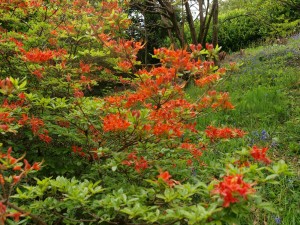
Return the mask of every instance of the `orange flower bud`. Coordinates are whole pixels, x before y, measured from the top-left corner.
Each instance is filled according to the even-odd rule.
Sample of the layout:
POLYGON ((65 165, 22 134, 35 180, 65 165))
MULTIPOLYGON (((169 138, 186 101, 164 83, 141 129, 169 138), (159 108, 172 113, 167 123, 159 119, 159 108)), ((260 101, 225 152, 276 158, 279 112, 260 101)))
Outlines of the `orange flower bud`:
POLYGON ((21 170, 21 166, 16 166, 12 169, 15 171, 21 170))

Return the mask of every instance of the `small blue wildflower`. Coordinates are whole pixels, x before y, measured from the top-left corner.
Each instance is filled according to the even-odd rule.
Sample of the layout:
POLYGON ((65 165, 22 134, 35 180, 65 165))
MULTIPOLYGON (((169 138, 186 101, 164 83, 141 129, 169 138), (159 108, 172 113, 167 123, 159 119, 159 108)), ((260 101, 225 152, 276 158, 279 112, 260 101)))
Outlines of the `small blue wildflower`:
POLYGON ((281 224, 281 218, 279 217, 275 217, 275 220, 276 224, 281 224))
POLYGON ((261 140, 267 140, 269 136, 269 135, 266 130, 262 130, 261 134, 261 138, 260 136, 261 140))

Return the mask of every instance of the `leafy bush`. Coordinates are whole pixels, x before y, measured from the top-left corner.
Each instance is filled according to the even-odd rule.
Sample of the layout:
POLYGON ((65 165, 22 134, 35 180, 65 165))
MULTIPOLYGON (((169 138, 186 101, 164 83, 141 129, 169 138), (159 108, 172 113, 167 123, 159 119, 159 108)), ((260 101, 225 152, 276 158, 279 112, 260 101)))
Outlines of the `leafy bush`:
POLYGON ((266 1, 255 0, 253 1, 231 1, 223 2, 221 5, 219 20, 219 45, 223 47, 226 51, 236 51, 261 41, 270 41, 278 39, 276 38, 286 37, 299 31, 299 25, 300 21, 299 16, 294 9, 291 9, 291 6, 283 4, 283 2, 266 0, 266 1))
POLYGON ((137 224, 164 224, 168 223, 181 224, 219 224, 223 222, 232 223, 249 214, 254 206, 274 211, 269 203, 263 201, 259 188, 267 183, 273 184, 278 176, 289 173, 285 161, 273 162, 267 155, 268 147, 256 146, 239 149, 225 155, 215 154, 215 145, 222 139, 242 138, 246 133, 238 128, 209 126, 204 130, 198 130, 195 121, 214 111, 233 109, 228 93, 215 91, 211 88, 225 75, 226 69, 215 67, 213 62, 200 60, 201 53, 211 55, 217 51, 210 45, 203 51, 201 45, 190 46, 191 52, 183 49, 154 49, 154 55, 161 63, 159 67, 138 69, 137 54, 143 44, 126 39, 125 32, 130 22, 117 1, 94 2, 80 1, 30 1, 0 3, 3 33, 0 42, 1 62, 0 67, 3 78, 0 82, 1 97, 0 126, 2 148, 5 153, 1 153, 0 175, 1 193, 1 224, 24 217, 23 224, 137 224), (93 87, 103 81, 122 84, 126 90, 110 94, 103 97, 93 95, 93 87), (11 157, 11 146, 18 155, 25 149, 30 162, 45 158, 44 172, 31 179, 24 175, 40 168, 40 164, 23 161, 24 169, 19 162, 23 159, 11 157), (195 102, 184 93, 185 82, 180 78, 187 74, 204 93, 195 102), (204 161, 205 155, 216 155, 214 161, 204 161))

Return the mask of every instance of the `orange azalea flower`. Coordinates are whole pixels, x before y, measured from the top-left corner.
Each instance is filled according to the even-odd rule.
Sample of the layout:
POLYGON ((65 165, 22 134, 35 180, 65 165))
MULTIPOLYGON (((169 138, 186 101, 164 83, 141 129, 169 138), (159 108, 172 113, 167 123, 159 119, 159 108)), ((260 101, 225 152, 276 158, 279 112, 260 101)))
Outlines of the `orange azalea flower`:
POLYGON ((214 47, 212 44, 206 43, 206 49, 208 50, 212 50, 214 47))
POLYGON ((217 128, 212 126, 208 126, 206 130, 205 130, 207 138, 208 137, 213 141, 217 139, 221 139, 238 138, 243 137, 246 133, 243 131, 239 129, 233 128, 224 127, 226 128, 217 128))
POLYGON ((9 126, 6 124, 2 124, 4 125, 0 125, 0 129, 2 129, 4 131, 8 131, 9 130, 9 126))
POLYGON ((84 73, 89 73, 90 71, 90 65, 88 64, 86 64, 81 61, 80 60, 80 64, 81 72, 84 73))
POLYGON ((124 165, 130 166, 134 165, 134 167, 137 172, 141 172, 141 170, 144 170, 148 168, 149 166, 148 167, 148 162, 144 157, 140 157, 136 156, 136 153, 132 152, 134 153, 130 153, 127 157, 128 160, 125 160, 121 163, 124 165))
POLYGON ((39 163, 35 162, 32 167, 33 170, 40 170, 40 168, 41 168, 39 163))
POLYGON ((169 179, 172 177, 169 173, 168 171, 163 172, 162 170, 158 176, 157 175, 158 179, 162 179, 169 187, 173 187, 178 184, 180 184, 180 182, 173 179, 169 179))
POLYGON ((26 170, 30 170, 31 168, 31 166, 25 158, 24 161, 24 169, 26 170))
POLYGON ((37 118, 36 119, 33 115, 29 122, 31 126, 32 131, 35 135, 37 133, 40 128, 40 127, 44 126, 44 124, 43 120, 37 118))
POLYGON ((271 160, 270 159, 266 157, 266 153, 268 149, 267 147, 259 149, 257 146, 253 146, 250 153, 253 158, 258 161, 261 161, 267 164, 271 163, 271 160))
POLYGON ((215 82, 219 80, 220 78, 221 77, 217 74, 214 74, 207 76, 203 78, 199 79, 195 81, 197 86, 202 87, 208 84, 214 83, 215 82))
POLYGON ((21 115, 22 117, 18 122, 19 125, 25 125, 25 124, 28 120, 29 118, 27 114, 23 114, 21 115))
POLYGON ((74 97, 76 98, 80 98, 84 97, 84 93, 80 90, 77 88, 75 88, 74 91, 74 97))
POLYGON ((164 180, 164 181, 168 181, 172 176, 170 175, 168 171, 164 171, 166 172, 160 172, 160 175, 159 173, 158 178, 160 178, 164 180))
POLYGON ((53 51, 48 49, 49 50, 44 50, 44 51, 37 48, 34 48, 30 50, 26 52, 27 51, 23 51, 25 59, 26 60, 30 62, 38 63, 42 63, 50 60, 56 57, 65 55, 67 53, 65 49, 61 49, 53 51))
POLYGON ((38 134, 39 139, 43 141, 48 144, 52 141, 52 139, 48 134, 48 132, 43 134, 38 134))
POLYGON ((42 50, 36 48, 34 49, 29 50, 31 51, 25 52, 25 57, 27 61, 34 62, 38 63, 45 62, 53 58, 54 56, 53 51, 49 50, 42 51, 42 50))
POLYGON ((132 67, 132 63, 129 63, 131 62, 124 60, 126 61, 122 61, 118 63, 118 66, 121 70, 125 72, 129 72, 132 67))
POLYGON ((243 179, 243 175, 237 174, 235 175, 225 176, 223 177, 223 181, 219 182, 214 188, 212 192, 214 194, 220 194, 221 198, 224 200, 223 207, 229 207, 231 203, 234 203, 239 201, 238 197, 240 196, 246 199, 248 195, 255 192, 255 190, 251 187, 255 184, 246 183, 243 179))
POLYGON ((15 184, 19 182, 21 178, 21 175, 18 176, 14 175, 13 178, 13 183, 15 184))
POLYGON ((8 217, 12 217, 13 218, 15 222, 19 222, 21 216, 23 216, 23 214, 19 212, 15 212, 13 213, 7 214, 8 217))
POLYGON ((103 120, 103 129, 105 132, 114 131, 119 131, 126 130, 130 125, 130 124, 127 120, 123 119, 121 115, 119 114, 108 114, 103 120))
POLYGON ((44 72, 44 68, 39 68, 41 69, 37 69, 32 72, 32 75, 33 73, 36 77, 40 79, 43 78, 43 74, 42 73, 44 72))
POLYGON ((10 113, 6 112, 0 112, 0 120, 1 122, 10 123, 14 121, 16 119, 11 117, 10 118, 10 113))
POLYGON ((15 171, 21 170, 22 169, 21 166, 16 166, 12 169, 15 171))
POLYGON ((22 92, 18 94, 19 99, 24 100, 26 99, 26 97, 24 93, 25 92, 22 92))
POLYGON ((4 184, 5 182, 4 178, 2 174, 0 174, 0 184, 4 184))

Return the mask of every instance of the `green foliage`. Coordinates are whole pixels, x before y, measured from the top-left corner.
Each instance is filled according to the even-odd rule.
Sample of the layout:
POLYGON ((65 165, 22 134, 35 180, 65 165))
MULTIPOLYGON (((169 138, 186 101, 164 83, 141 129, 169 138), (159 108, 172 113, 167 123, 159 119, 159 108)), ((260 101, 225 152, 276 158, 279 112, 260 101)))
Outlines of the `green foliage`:
POLYGON ((281 1, 269 1, 271 0, 263 1, 258 0, 252 1, 243 1, 237 0, 235 1, 225 1, 221 3, 219 21, 219 44, 227 51, 236 51, 242 48, 245 48, 256 42, 284 37, 288 36, 299 31, 299 15, 292 13, 295 12, 281 1))

